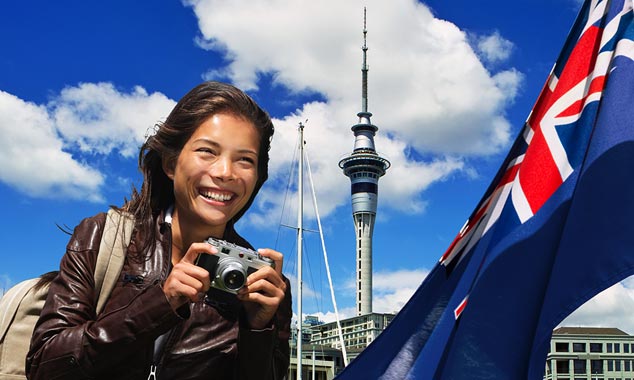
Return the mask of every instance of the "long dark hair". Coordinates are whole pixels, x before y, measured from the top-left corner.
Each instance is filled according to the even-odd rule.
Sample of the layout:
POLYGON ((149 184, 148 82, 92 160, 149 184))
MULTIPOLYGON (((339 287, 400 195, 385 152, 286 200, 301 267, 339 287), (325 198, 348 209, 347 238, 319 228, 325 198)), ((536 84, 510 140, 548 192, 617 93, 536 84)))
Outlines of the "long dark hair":
MULTIPOLYGON (((143 175, 143 183, 140 192, 133 188, 131 199, 124 204, 123 210, 132 214, 137 222, 150 227, 155 217, 162 211, 174 203, 174 189, 172 180, 164 173, 162 162, 175 162, 185 144, 201 124, 215 114, 226 113, 243 118, 253 124, 260 134, 260 142, 257 173, 258 177, 253 193, 247 203, 228 223, 229 228, 242 216, 251 205, 257 193, 268 177, 269 150, 274 127, 268 114, 250 97, 239 89, 229 84, 211 81, 202 83, 191 90, 178 102, 165 121, 156 125, 156 133, 148 138, 141 148, 139 155, 139 168, 143 175)), ((146 248, 155 241, 154 228, 148 228, 144 244, 146 248)))

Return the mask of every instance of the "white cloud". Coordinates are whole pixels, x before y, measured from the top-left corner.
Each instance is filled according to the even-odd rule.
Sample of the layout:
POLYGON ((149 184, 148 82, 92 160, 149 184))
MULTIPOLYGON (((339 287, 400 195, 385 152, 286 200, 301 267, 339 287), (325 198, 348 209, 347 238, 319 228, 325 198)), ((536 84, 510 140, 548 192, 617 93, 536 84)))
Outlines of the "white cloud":
MULTIPOLYGON (((279 211, 282 201, 278 185, 287 174, 295 144, 297 123, 307 119, 306 138, 321 215, 326 216, 349 199, 349 182, 341 172, 336 163, 352 149, 353 138, 350 129, 360 108, 360 74, 363 6, 368 6, 369 84, 369 106, 374 115, 372 120, 380 129, 376 138, 377 150, 391 161, 392 166, 380 182, 381 205, 395 210, 419 213, 425 210, 424 190, 431 184, 467 170, 466 160, 471 156, 495 154, 509 144, 510 128, 503 111, 517 94, 523 75, 513 68, 492 74, 487 71, 467 41, 466 34, 453 24, 435 18, 426 6, 415 1, 401 0, 387 3, 376 0, 368 2, 253 1, 248 3, 195 0, 185 2, 192 6, 198 18, 201 34, 198 38, 200 46, 222 52, 229 63, 226 67, 215 67, 212 75, 229 79, 244 89, 257 89, 259 74, 272 73, 274 82, 294 92, 315 91, 323 96, 324 101, 305 104, 291 114, 277 120, 271 156, 271 183, 266 186, 258 200, 261 212, 248 215, 252 223, 265 224, 271 212, 279 211), (413 151, 433 157, 423 162, 414 158, 413 151), (409 181, 402 181, 405 172, 409 181)), ((83 83, 63 89, 48 105, 32 105, 50 130, 42 137, 53 144, 43 143, 49 157, 60 156, 52 162, 68 161, 69 165, 56 165, 60 184, 73 183, 58 194, 79 198, 89 192, 96 201, 105 175, 68 153, 74 151, 85 155, 118 153, 126 157, 134 157, 147 129, 167 115, 174 102, 160 93, 149 93, 139 86, 126 93, 107 83, 83 83)), ((5 174, 2 179, 37 196, 51 192, 53 179, 43 177, 39 183, 28 182, 28 168, 15 166, 12 180, 5 174)))
MULTIPOLYGON (((222 51, 231 62, 223 73, 239 86, 248 89, 256 89, 259 72, 275 73, 275 81, 294 91, 313 90, 325 95, 339 127, 350 125, 360 106, 360 81, 362 9, 367 3, 368 11, 370 82, 370 107, 383 133, 396 133, 419 149, 472 154, 487 154, 496 152, 508 140, 491 140, 491 120, 499 116, 509 98, 508 88, 499 88, 467 42, 466 35, 453 24, 434 18, 427 6, 411 0, 400 0, 387 3, 379 1, 362 2, 358 1, 340 2, 333 0, 319 2, 297 1, 252 1, 247 8, 241 2, 189 1, 198 17, 202 38, 212 44, 203 46, 222 51), (454 137, 466 133, 484 142, 480 144, 468 144, 454 137), (235 22, 235 14, 240 14, 240 22, 235 22)), ((494 123, 495 128, 509 129, 506 123, 494 123)))
POLYGON ((379 313, 396 313, 404 306, 421 284, 429 272, 429 270, 419 269, 413 270, 401 270, 390 272, 379 272, 374 274, 373 279, 373 311, 379 313))
MULTIPOLYGON (((403 269, 391 271, 382 271, 373 273, 372 283, 373 295, 373 312, 382 313, 396 313, 404 306, 421 284, 430 271, 422 268, 420 269, 403 269)), ((343 291, 352 293, 356 292, 356 282, 353 278, 344 283, 343 291)), ((356 315, 354 309, 352 315, 356 315)))
POLYGON ((498 31, 496 31, 489 35, 479 36, 475 37, 475 43, 478 54, 485 60, 485 62, 493 64, 505 61, 510 57, 514 48, 514 44, 510 41, 502 37, 498 31))
POLYGON ((619 283, 618 283, 602 292, 584 304, 565 319, 560 325, 565 326, 617 327, 630 334, 634 333, 634 314, 631 313, 634 308, 634 277, 631 277, 619 283))
POLYGON ((107 154, 114 150, 126 157, 136 156, 140 145, 143 141, 147 130, 165 118, 176 103, 161 93, 148 94, 144 88, 137 86, 130 93, 120 92, 110 83, 82 83, 75 87, 68 87, 62 90, 61 94, 48 105, 59 132, 68 144, 76 145, 84 152, 107 154))
POLYGON ((465 169, 464 160, 454 157, 438 157, 428 162, 419 162, 408 158, 408 146, 402 141, 379 138, 376 143, 384 147, 384 152, 391 162, 391 166, 386 175, 380 182, 381 207, 386 206, 404 213, 419 213, 425 209, 426 203, 422 198, 421 191, 433 183, 447 179, 453 173, 459 172, 465 169))
POLYGON ((160 120, 165 118, 175 103, 159 93, 148 94, 143 88, 137 87, 130 93, 118 92, 111 83, 84 83, 74 87, 67 87, 47 105, 38 105, 23 100, 11 94, 0 91, 0 131, 4 137, 0 142, 0 180, 33 197, 82 199, 97 202, 104 201, 100 190, 106 181, 106 175, 72 154, 78 149, 86 155, 108 154, 115 150, 127 157, 132 157, 137 153, 147 129, 160 120))
MULTIPOLYGON (((337 319, 337 315, 332 311, 325 312, 320 312, 308 314, 304 313, 303 314, 305 318, 308 315, 315 316, 321 321, 326 323, 335 322, 337 319)), ((349 308, 340 309, 338 315, 340 320, 342 320, 356 316, 356 311, 354 306, 349 308)), ((292 318, 296 320, 296 314, 294 314, 292 318)))
MULTIPOLYGON (((297 203, 297 168, 291 165, 298 158, 298 126, 300 121, 305 125, 304 132, 305 148, 315 188, 319 212, 322 217, 329 214, 349 196, 349 181, 337 167, 338 157, 352 149, 350 129, 341 130, 332 118, 332 109, 322 102, 313 102, 304 105, 303 109, 280 120, 274 120, 275 132, 271 148, 269 171, 269 181, 257 197, 256 203, 259 207, 259 213, 251 212, 247 216, 251 222, 260 225, 270 225, 270 215, 282 215, 284 193, 280 189, 286 188, 291 170, 293 173, 291 193, 291 201, 287 202, 285 215, 297 215, 297 203)), ((305 209, 306 217, 311 219, 315 216, 311 197, 308 171, 304 171, 305 209)))
MULTIPOLYGON (((373 277, 373 312, 380 313, 397 313, 407 302, 418 288, 429 272, 428 270, 422 269, 414 270, 398 270, 389 272, 385 271, 375 273, 373 277)), ((316 316, 322 321, 327 323, 336 321, 336 316, 334 312, 334 308, 330 307, 325 310, 310 313, 302 312, 303 316, 309 315, 316 316)), ((356 316, 356 307, 352 306, 339 309, 339 319, 345 319, 356 316)), ((355 292, 355 285, 354 280, 345 283, 343 289, 338 289, 338 295, 342 292, 355 292)), ((309 293, 314 297, 314 293, 309 289, 309 293)), ((294 321, 298 315, 294 315, 294 321)), ((290 280, 294 282, 295 278, 290 280)))
MULTIPOLYGON (((493 78, 498 88, 502 89, 503 92, 509 95, 511 99, 514 99, 517 94, 523 80, 524 75, 515 69, 509 69, 511 70, 502 71, 494 75, 493 78)), ((508 138, 508 136, 503 136, 504 139, 508 138)))
MULTIPOLYGON (((363 7, 367 6, 369 81, 369 109, 374 115, 372 120, 380 129, 376 138, 377 150, 392 161, 392 167, 380 182, 381 205, 401 211, 422 212, 426 206, 421 194, 430 184, 467 169, 464 157, 493 154, 508 146, 510 127, 503 110, 515 98, 523 75, 514 69, 489 74, 467 41, 467 35, 452 23, 434 18, 427 6, 411 0, 382 1, 273 1, 227 2, 212 0, 192 0, 183 2, 192 7, 198 18, 201 34, 198 38, 199 46, 222 53, 229 63, 226 67, 214 68, 207 74, 207 78, 230 80, 243 89, 257 89, 259 74, 270 73, 276 85, 283 85, 293 93, 312 90, 322 95, 326 101, 306 104, 295 112, 276 121, 276 133, 272 149, 271 178, 287 175, 296 139, 296 128, 299 121, 309 120, 305 131, 322 217, 345 202, 349 194, 349 183, 335 163, 352 149, 353 137, 349 127, 357 122, 355 115, 361 108, 361 58, 363 7), (410 150, 437 155, 429 162, 411 159, 410 150), (404 171, 409 181, 402 181, 404 171)), ((265 190, 258 201, 270 212, 281 208, 279 190, 265 190)), ((267 223, 267 213, 255 215, 249 215, 253 223, 267 223)), ((505 48, 504 39, 496 33, 497 41, 505 48)))
MULTIPOLYGON (((369 84, 369 108, 374 114, 372 120, 380 129, 376 138, 377 150, 391 161, 392 166, 380 182, 381 205, 394 210, 418 213, 424 211, 426 203, 421 193, 432 183, 444 180, 456 173, 466 173, 468 156, 496 154, 509 144, 510 126, 504 115, 505 107, 514 100, 523 75, 514 69, 489 73, 469 44, 465 33, 452 23, 434 18, 427 6, 411 0, 338 2, 334 0, 319 2, 280 0, 276 1, 226 2, 210 0, 186 0, 198 17, 201 34, 198 38, 200 46, 223 53, 229 65, 216 68, 207 75, 228 79, 245 89, 257 89, 259 74, 272 73, 275 84, 285 86, 293 94, 308 91, 318 92, 325 100, 302 105, 293 113, 276 120, 276 135, 272 145, 271 180, 257 200, 261 213, 250 213, 248 219, 255 224, 267 223, 269 214, 281 208, 279 185, 286 179, 295 144, 297 123, 308 119, 305 134, 321 215, 326 216, 349 199, 349 181, 342 174, 336 163, 352 149, 353 137, 349 127, 357 122, 356 114, 360 109, 362 22, 363 6, 368 6, 369 84), (421 155, 432 157, 424 161, 412 158, 421 155), (406 172, 408 181, 402 181, 406 172)), ((104 175, 69 153, 135 155, 147 129, 167 115, 174 102, 160 93, 149 93, 139 86, 126 93, 108 83, 84 83, 63 89, 48 105, 33 105, 48 128, 46 147, 49 164, 66 169, 56 185, 50 177, 26 185, 30 171, 16 166, 14 176, 2 175, 3 180, 38 197, 61 187, 60 196, 83 197, 88 193, 96 200, 100 199, 99 189, 104 181, 104 175)))
POLYGON ((45 107, 26 102, 8 93, 0 91, 0 131, 3 137, 0 141, 0 180, 17 189, 35 197, 67 197, 75 199, 87 199, 93 201, 101 201, 99 190, 104 181, 103 175, 92 168, 75 160, 70 153, 63 150, 64 140, 58 135, 54 122, 50 117, 45 107))
MULTIPOLYGON (((350 183, 336 164, 353 149, 353 137, 349 128, 342 128, 333 121, 332 108, 321 102, 314 102, 305 105, 301 110, 280 120, 275 120, 276 130, 271 149, 270 178, 256 200, 258 211, 248 213, 247 218, 252 224, 265 226, 270 224, 270 215, 285 215, 293 218, 297 213, 297 189, 294 183, 289 195, 290 199, 284 199, 284 193, 279 190, 286 186, 291 170, 296 182, 297 170, 291 163, 297 159, 298 135, 297 129, 300 121, 304 124, 305 149, 313 179, 320 217, 327 216, 349 199, 350 183), (282 213, 282 206, 287 209, 282 213)), ((438 157, 429 162, 418 162, 408 158, 410 149, 403 141, 389 139, 379 135, 375 143, 383 148, 381 153, 392 161, 387 175, 380 180, 381 207, 385 206, 401 212, 418 213, 424 211, 425 203, 419 192, 434 182, 447 179, 450 174, 464 169, 464 161, 456 157, 438 157), (407 177, 407 181, 397 180, 407 177)), ((310 219, 315 217, 310 188, 308 171, 306 171, 304 188, 305 216, 310 219)), ((292 225, 291 219, 283 222, 292 225)))

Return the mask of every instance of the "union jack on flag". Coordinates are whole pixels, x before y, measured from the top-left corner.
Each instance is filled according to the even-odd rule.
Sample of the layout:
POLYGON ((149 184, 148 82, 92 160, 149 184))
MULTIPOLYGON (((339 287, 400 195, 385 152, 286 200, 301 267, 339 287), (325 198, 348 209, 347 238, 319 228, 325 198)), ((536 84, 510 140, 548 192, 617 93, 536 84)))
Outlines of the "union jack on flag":
MULTIPOLYGON (((517 220, 506 228, 514 228, 530 219, 575 170, 579 170, 593 125, 585 120, 580 122, 584 110, 590 105, 599 103, 612 61, 615 56, 624 55, 632 58, 632 39, 617 39, 618 33, 631 19, 631 2, 613 2, 612 8, 608 8, 609 1, 593 1, 586 4, 586 10, 581 13, 583 26, 579 31, 579 36, 571 39, 577 42, 572 46, 566 47, 549 77, 519 137, 504 164, 500 174, 476 209, 440 260, 441 265, 451 268, 462 258, 497 221, 509 197, 517 220), (574 128, 574 140, 568 131, 574 128)), ((455 311, 455 318, 459 317, 466 304, 466 297, 455 311)))
POLYGON ((336 378, 467 380, 490 379, 542 379, 552 331, 566 316, 602 290, 634 274, 634 104, 634 43, 633 0, 586 0, 557 60, 522 130, 489 188, 454 240, 416 292, 384 332, 336 378))

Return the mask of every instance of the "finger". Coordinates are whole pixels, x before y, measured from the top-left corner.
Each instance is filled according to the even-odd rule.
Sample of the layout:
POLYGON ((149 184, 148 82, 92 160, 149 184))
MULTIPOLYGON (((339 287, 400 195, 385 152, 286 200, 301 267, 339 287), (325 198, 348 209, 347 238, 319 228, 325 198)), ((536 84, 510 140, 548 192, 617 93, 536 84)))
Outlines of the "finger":
POLYGON ((281 298, 267 296, 261 293, 255 292, 251 293, 239 294, 238 297, 242 302, 248 302, 259 305, 268 309, 277 309, 281 302, 281 298))
POLYGON ((195 243, 192 243, 184 256, 180 261, 183 262, 193 264, 197 261, 196 260, 200 254, 215 254, 218 252, 216 248, 210 244, 203 242, 199 242, 195 243))
POLYGON ((263 256, 269 258, 274 261, 276 271, 281 274, 282 273, 283 261, 283 254, 279 252, 272 249, 266 248, 260 248, 259 250, 258 248, 258 253, 263 256))
POLYGON ((277 284, 270 281, 266 278, 263 278, 250 282, 241 289, 239 291, 239 295, 245 295, 258 293, 268 297, 283 298, 286 292, 286 283, 277 284))
POLYGON ((274 306, 278 306, 285 294, 283 289, 275 286, 270 282, 263 279, 257 281, 250 285, 244 287, 239 291, 238 295, 241 300, 255 302, 263 305, 274 306))
POLYGON ((180 292, 189 297, 194 293, 205 292, 209 289, 210 281, 208 272, 202 268, 187 264, 179 263, 178 266, 173 269, 168 278, 176 291, 180 292))
POLYGON ((262 280, 269 282, 277 288, 285 288, 286 284, 277 270, 267 266, 259 269, 247 277, 246 285, 248 286, 262 280))
POLYGON ((199 301, 200 295, 204 293, 196 289, 196 284, 188 284, 190 277, 185 276, 181 273, 177 273, 169 276, 163 287, 163 291, 165 294, 168 301, 174 310, 189 301, 194 302, 199 301))
MULTIPOLYGON (((208 271, 204 268, 190 263, 181 261, 175 265, 171 272, 175 275, 181 273, 184 277, 189 277, 203 284, 203 290, 208 290, 210 283, 210 275, 208 271)), ((184 281, 189 282, 188 279, 184 281)))

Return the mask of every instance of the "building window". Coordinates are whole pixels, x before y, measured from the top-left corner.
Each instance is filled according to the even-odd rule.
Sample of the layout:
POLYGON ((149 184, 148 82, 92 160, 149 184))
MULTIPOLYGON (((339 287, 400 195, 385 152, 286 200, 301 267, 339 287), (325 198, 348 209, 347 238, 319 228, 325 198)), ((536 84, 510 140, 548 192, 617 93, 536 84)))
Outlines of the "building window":
POLYGON ((557 360, 556 362, 556 366, 557 374, 567 374, 570 372, 569 369, 569 361, 567 360, 557 360))
POLYGON ((584 343, 573 343, 573 352, 585 352, 586 350, 586 344, 584 343))
POLYGON ((607 370, 610 371, 614 371, 614 361, 612 360, 607 360, 607 370))
POLYGON ((615 371, 621 371, 621 361, 619 360, 615 360, 615 371))
POLYGON ((624 363, 624 371, 628 372, 631 371, 631 361, 629 360, 625 360, 624 363))
POLYGON ((555 351, 558 352, 568 352, 569 350, 569 344, 566 342, 556 342, 555 347, 555 351))
POLYGON ((598 352, 598 353, 602 352, 602 343, 590 343, 590 352, 598 352))
POLYGON ((574 373, 577 374, 585 374, 586 372, 586 360, 574 360, 573 364, 574 366, 574 373))
POLYGON ((608 353, 612 353, 613 351, 612 347, 613 347, 612 343, 606 343, 606 352, 608 353))
POLYGON ((630 345, 628 344, 623 344, 623 352, 625 353, 629 353, 630 351, 630 345))
POLYGON ((591 360, 591 364, 590 362, 591 368, 591 374, 603 374, 603 361, 601 360, 591 360))

